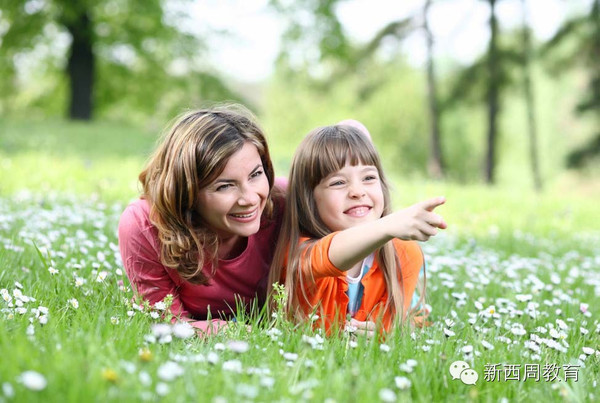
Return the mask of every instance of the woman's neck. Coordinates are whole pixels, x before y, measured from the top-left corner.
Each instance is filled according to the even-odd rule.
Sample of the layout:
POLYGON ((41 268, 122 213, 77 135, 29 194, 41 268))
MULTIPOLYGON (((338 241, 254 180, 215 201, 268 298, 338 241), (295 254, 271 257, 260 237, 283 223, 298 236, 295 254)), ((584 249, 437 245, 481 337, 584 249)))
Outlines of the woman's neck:
POLYGON ((247 245, 248 238, 236 235, 225 239, 221 238, 219 241, 218 255, 219 259, 228 260, 232 259, 240 255, 245 249, 247 245))

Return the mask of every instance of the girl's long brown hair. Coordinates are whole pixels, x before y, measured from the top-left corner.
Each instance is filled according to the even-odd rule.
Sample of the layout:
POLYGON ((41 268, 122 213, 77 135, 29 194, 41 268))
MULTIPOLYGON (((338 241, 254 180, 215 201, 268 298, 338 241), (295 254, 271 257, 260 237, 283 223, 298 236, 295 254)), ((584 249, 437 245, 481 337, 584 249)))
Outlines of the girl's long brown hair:
MULTIPOLYGON (((310 132, 303 140, 297 149, 290 170, 285 212, 279 241, 271 268, 269 282, 269 296, 272 297, 274 282, 280 282, 285 273, 286 311, 290 318, 296 321, 304 321, 307 315, 301 308, 301 301, 305 304, 309 302, 306 290, 315 284, 311 274, 309 256, 309 251, 317 241, 332 232, 323 222, 318 213, 313 190, 327 176, 341 169, 348 163, 354 166, 359 164, 376 166, 379 174, 384 198, 383 216, 391 213, 389 185, 383 171, 379 156, 371 140, 355 127, 343 125, 336 125, 317 128, 310 132), (300 244, 300 237, 308 237, 312 239, 300 244)), ((384 275, 388 296, 385 309, 393 309, 395 320, 402 322, 405 318, 401 268, 393 243, 390 241, 375 251, 375 258, 384 275)), ((420 298, 422 303, 424 297, 424 283, 420 298)))
MULTIPOLYGON (((238 104, 192 111, 180 115, 169 130, 165 133, 146 166, 139 176, 143 189, 142 197, 148 200, 150 207, 150 220, 156 226, 161 246, 161 261, 167 267, 176 269, 184 280, 197 284, 207 284, 217 268, 219 240, 217 236, 202 220, 199 213, 199 190, 211 183, 220 175, 230 158, 248 141, 257 147, 271 190, 274 182, 274 173, 265 136, 250 112, 238 104), (211 268, 207 273, 203 268, 208 263, 211 268)), ((263 218, 267 219, 272 215, 273 203, 270 196, 263 213, 263 218)))

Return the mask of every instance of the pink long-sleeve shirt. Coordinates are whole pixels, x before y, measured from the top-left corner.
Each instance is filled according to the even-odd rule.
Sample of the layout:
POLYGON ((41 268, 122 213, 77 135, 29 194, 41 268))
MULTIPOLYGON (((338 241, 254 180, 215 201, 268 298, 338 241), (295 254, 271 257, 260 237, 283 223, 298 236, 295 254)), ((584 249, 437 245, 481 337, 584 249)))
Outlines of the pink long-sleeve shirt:
POLYGON ((122 214, 119 224, 119 247, 126 272, 134 291, 152 304, 161 301, 170 293, 173 297, 171 311, 177 318, 197 320, 192 323, 195 327, 210 333, 213 328, 210 323, 206 321, 207 317, 223 319, 230 318, 235 311, 238 300, 248 307, 257 298, 260 307, 265 301, 269 269, 273 256, 283 216, 284 198, 274 198, 274 213, 272 219, 263 221, 258 232, 249 237, 245 250, 238 256, 229 260, 219 260, 217 269, 207 285, 196 285, 183 280, 176 270, 165 267, 160 260, 160 243, 156 227, 149 220, 150 206, 146 199, 139 199, 131 203, 122 214))

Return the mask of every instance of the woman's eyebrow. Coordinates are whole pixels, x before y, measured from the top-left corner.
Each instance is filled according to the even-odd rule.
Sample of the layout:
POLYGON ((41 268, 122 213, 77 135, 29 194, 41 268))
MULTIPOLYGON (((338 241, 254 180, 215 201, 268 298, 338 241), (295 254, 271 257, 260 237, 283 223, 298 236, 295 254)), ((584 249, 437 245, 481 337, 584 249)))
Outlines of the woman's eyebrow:
MULTIPOLYGON (((215 185, 217 183, 228 183, 235 182, 235 180, 233 179, 223 178, 219 178, 214 181, 215 185)), ((258 163, 251 171, 251 173, 255 173, 254 172, 262 167, 262 163, 258 163)))
POLYGON ((256 171, 256 170, 261 169, 263 164, 262 165, 262 161, 261 163, 257 164, 255 168, 250 172, 253 173, 256 171))
POLYGON ((235 180, 231 179, 221 178, 219 179, 218 179, 213 182, 214 184, 221 183, 228 183, 235 182, 235 180))

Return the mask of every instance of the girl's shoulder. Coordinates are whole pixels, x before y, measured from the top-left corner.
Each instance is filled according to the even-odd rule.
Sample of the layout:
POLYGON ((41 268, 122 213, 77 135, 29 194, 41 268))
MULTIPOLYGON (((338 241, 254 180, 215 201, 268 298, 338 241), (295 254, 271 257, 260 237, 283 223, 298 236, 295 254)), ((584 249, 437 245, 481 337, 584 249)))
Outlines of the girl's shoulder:
POLYGON ((397 254, 400 257, 404 256, 409 257, 423 259, 423 255, 422 251, 418 242, 414 241, 406 241, 395 238, 393 240, 393 244, 397 254))

